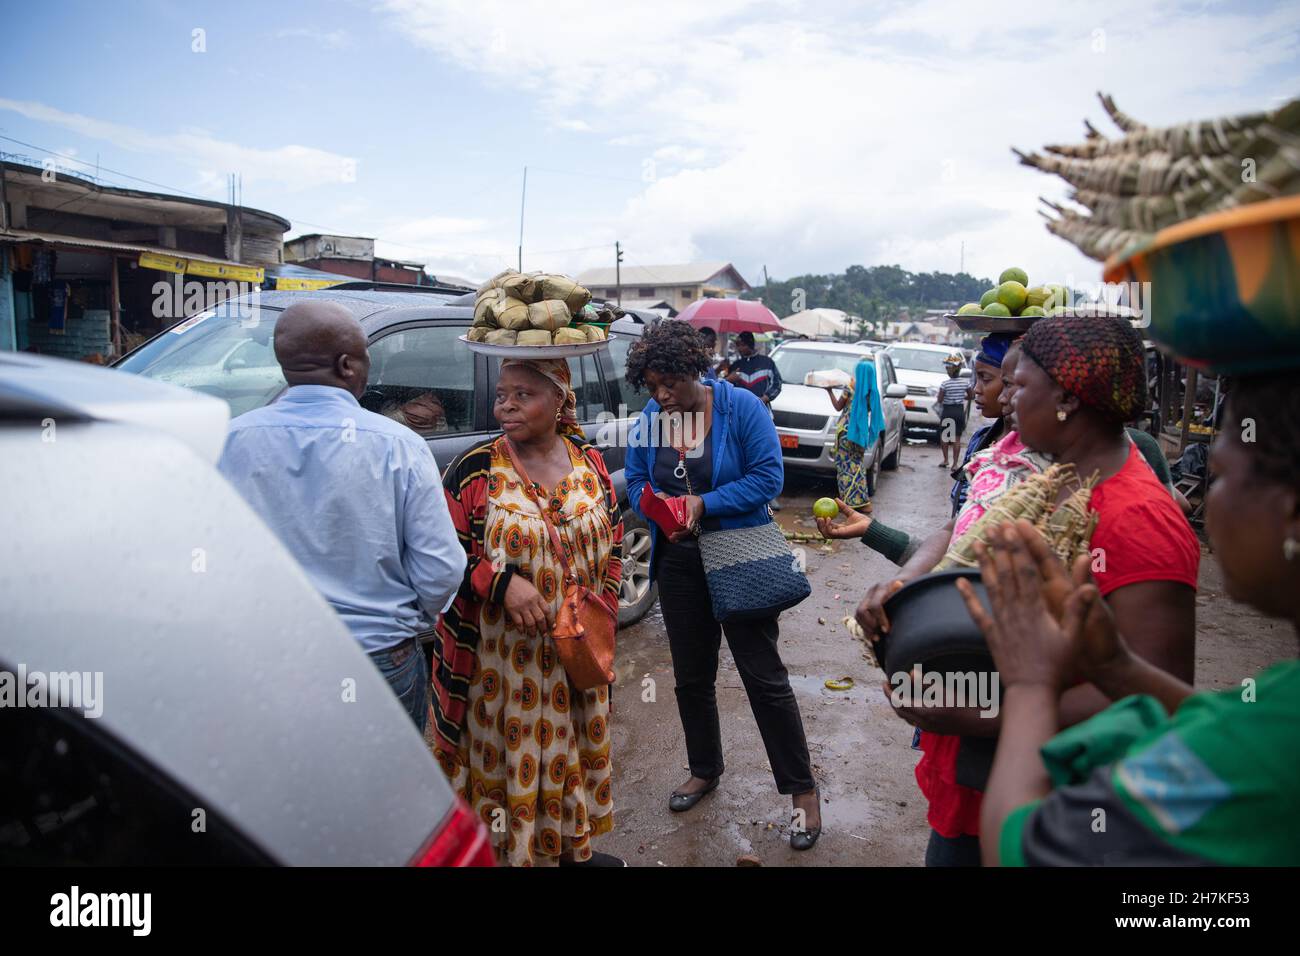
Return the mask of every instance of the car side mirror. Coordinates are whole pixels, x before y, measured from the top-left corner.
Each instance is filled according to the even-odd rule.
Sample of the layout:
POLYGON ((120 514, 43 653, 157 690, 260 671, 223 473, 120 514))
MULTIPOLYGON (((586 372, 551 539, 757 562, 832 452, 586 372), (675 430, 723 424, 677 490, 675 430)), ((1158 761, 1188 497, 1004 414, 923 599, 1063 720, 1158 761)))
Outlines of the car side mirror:
POLYGON ((896 399, 906 398, 908 394, 907 386, 899 383, 895 383, 888 386, 885 391, 885 397, 896 399))
POLYGON ((964 368, 959 371, 959 377, 968 380, 973 378, 973 371, 968 368, 964 368))

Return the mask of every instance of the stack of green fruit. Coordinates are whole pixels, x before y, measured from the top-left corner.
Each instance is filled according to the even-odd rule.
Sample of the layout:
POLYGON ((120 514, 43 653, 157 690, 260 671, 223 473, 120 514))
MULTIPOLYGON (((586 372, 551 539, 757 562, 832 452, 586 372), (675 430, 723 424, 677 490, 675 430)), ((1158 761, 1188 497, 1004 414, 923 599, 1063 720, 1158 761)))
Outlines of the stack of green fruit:
POLYGON ((1066 308, 1068 301, 1068 293, 1064 286, 1053 284, 1029 287, 1027 274, 1022 268, 1012 267, 1003 271, 999 277, 997 286, 986 291, 978 303, 966 303, 958 310, 957 315, 977 315, 1006 318, 1015 317, 1034 318, 1052 314, 1054 310, 1066 308))
POLYGON ((587 308, 592 297, 589 291, 567 276, 542 273, 522 274, 513 270, 506 270, 484 283, 476 297, 473 322, 467 336, 470 341, 491 345, 522 346, 572 345, 600 341, 606 338, 605 328, 594 322, 574 323, 575 319, 588 318, 587 308))

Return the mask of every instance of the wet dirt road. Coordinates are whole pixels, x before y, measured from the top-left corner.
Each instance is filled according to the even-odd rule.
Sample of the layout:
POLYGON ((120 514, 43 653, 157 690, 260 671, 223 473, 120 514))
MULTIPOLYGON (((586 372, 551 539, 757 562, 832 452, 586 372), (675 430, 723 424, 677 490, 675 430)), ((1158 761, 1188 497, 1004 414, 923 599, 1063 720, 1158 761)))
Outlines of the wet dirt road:
MULTIPOLYGON (((883 673, 869 666, 841 623, 869 584, 889 577, 893 564, 855 540, 805 547, 812 597, 781 616, 781 649, 800 708, 821 793, 824 833, 812 851, 797 853, 788 848, 790 798, 778 795, 741 682, 724 640, 719 672, 718 695, 727 770, 718 789, 684 815, 667 810, 668 793, 689 776, 676 708, 669 650, 657 606, 636 626, 620 632, 613 723, 615 830, 596 841, 597 848, 623 856, 631 866, 732 866, 741 855, 755 855, 765 865, 922 865, 928 833, 924 803, 912 774, 920 753, 910 748, 912 728, 895 717, 882 692, 883 673), (825 689, 825 680, 852 676, 855 686, 847 692, 825 689)), ((1203 549, 1198 607, 1197 686, 1226 687, 1295 652, 1291 628, 1227 601, 1214 557, 1203 549)), ((904 449, 899 471, 883 473, 875 500, 876 515, 891 525, 916 534, 934 529, 948 518, 951 481, 935 445, 911 443, 904 449)), ((815 533, 810 506, 817 497, 834 494, 834 479, 806 478, 788 476, 779 519, 786 529, 815 533)))

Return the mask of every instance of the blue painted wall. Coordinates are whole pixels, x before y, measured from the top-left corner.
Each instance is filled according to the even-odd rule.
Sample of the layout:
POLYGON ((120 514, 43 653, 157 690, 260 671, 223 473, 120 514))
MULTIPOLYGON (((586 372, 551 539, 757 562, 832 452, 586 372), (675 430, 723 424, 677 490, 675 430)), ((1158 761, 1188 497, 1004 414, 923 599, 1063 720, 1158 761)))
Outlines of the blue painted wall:
POLYGON ((12 275, 9 264, 9 249, 0 247, 0 350, 16 351, 17 345, 12 275))

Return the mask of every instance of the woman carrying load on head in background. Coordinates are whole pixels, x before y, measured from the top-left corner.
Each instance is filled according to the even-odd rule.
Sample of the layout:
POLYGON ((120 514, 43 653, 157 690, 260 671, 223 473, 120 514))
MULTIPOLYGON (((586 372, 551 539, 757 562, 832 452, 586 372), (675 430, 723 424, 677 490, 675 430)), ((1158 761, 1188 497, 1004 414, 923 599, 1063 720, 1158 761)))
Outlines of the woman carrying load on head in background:
MULTIPOLYGON (((985 865, 1300 865, 1300 828, 1294 824, 1300 797, 1300 661, 1286 660, 1227 691, 1198 693, 1183 679, 1148 663, 1133 651, 1134 624, 1101 612, 1085 556, 1069 571, 1039 544, 1039 535, 1023 523, 996 528, 979 559, 993 614, 986 613, 968 587, 963 588, 968 608, 988 639, 1001 678, 1004 725, 982 806, 981 841, 985 865), (1086 722, 1064 731, 1063 692, 1078 674, 1116 703, 1086 722), (1106 827, 1093 826, 1099 809, 1105 813, 1106 827)), ((1231 598, 1288 623, 1300 636, 1300 393, 1292 371, 1240 378, 1231 385, 1227 419, 1210 452, 1216 478, 1206 498, 1206 528, 1231 598), (1245 422, 1253 423, 1252 440, 1244 440, 1245 422)))
POLYGON ((965 428, 966 403, 973 395, 972 389, 960 375, 964 363, 959 353, 953 353, 942 363, 949 376, 939 387, 938 399, 940 423, 939 428, 939 440, 942 457, 940 467, 954 469, 959 466, 960 440, 965 428))
MULTIPOLYGON (((1007 420, 1008 409, 1001 400, 1004 379, 1014 373, 1014 356, 1006 369, 1004 363, 1013 348, 1014 333, 991 333, 982 340, 975 360, 973 393, 975 405, 985 417, 995 419, 992 423, 976 430, 970 438, 961 464, 953 471, 954 483, 950 494, 954 518, 965 502, 969 479, 968 467, 974 456, 988 448, 1011 430, 1007 420)), ((816 523, 824 537, 835 539, 861 538, 863 543, 900 565, 907 562, 922 540, 882 523, 877 516, 861 513, 841 494, 838 503, 843 522, 834 525, 830 519, 818 518, 816 523)))
MULTIPOLYGON (((926 539, 894 579, 873 585, 860 605, 856 617, 872 640, 890 625, 882 605, 904 583, 930 572, 946 552, 951 540, 975 519, 968 512, 990 506, 999 489, 1042 468, 1049 461, 1073 464, 1082 478, 1098 475, 1088 508, 1099 515, 1091 542, 1098 586, 1138 656, 1186 681, 1193 679, 1195 596, 1200 547, 1167 489, 1160 484, 1123 428, 1145 405, 1146 384, 1143 346, 1135 330, 1123 320, 1064 316, 1037 320, 1023 339, 1010 386, 1013 423, 1018 427, 981 455, 991 456, 972 480, 965 507, 955 523, 926 539)), ((895 708, 900 717, 922 730, 920 745, 925 753, 915 772, 929 803, 928 819, 933 830, 926 861, 932 865, 979 865, 979 803, 991 752, 987 741, 998 734, 1003 718, 982 718, 974 708, 895 708)), ((1062 703, 1062 721, 1071 725, 1103 708, 1106 700, 1099 689, 1082 683, 1067 690, 1062 703)))
POLYGON ((884 430, 884 414, 880 396, 875 363, 870 357, 864 357, 856 364, 853 381, 837 395, 838 386, 827 386, 826 390, 836 411, 840 413, 836 428, 835 460, 838 497, 841 507, 870 509, 874 488, 870 487, 870 471, 863 465, 866 449, 875 449, 877 440, 884 430))
POLYGON ((533 361, 508 358, 502 363, 493 412, 504 433, 462 454, 445 473, 444 484, 452 519, 469 559, 464 581, 452 607, 439 619, 432 657, 436 755, 454 786, 494 834, 498 859, 511 865, 625 865, 620 859, 591 850, 590 838, 613 829, 609 687, 575 691, 549 637, 564 594, 564 564, 554 552, 542 511, 546 508, 579 583, 598 595, 616 618, 621 577, 622 515, 600 451, 587 444, 577 421, 569 367, 564 359, 533 361), (494 824, 502 811, 508 827, 504 836, 494 824), (516 461, 534 482, 530 485, 520 477, 516 461))

